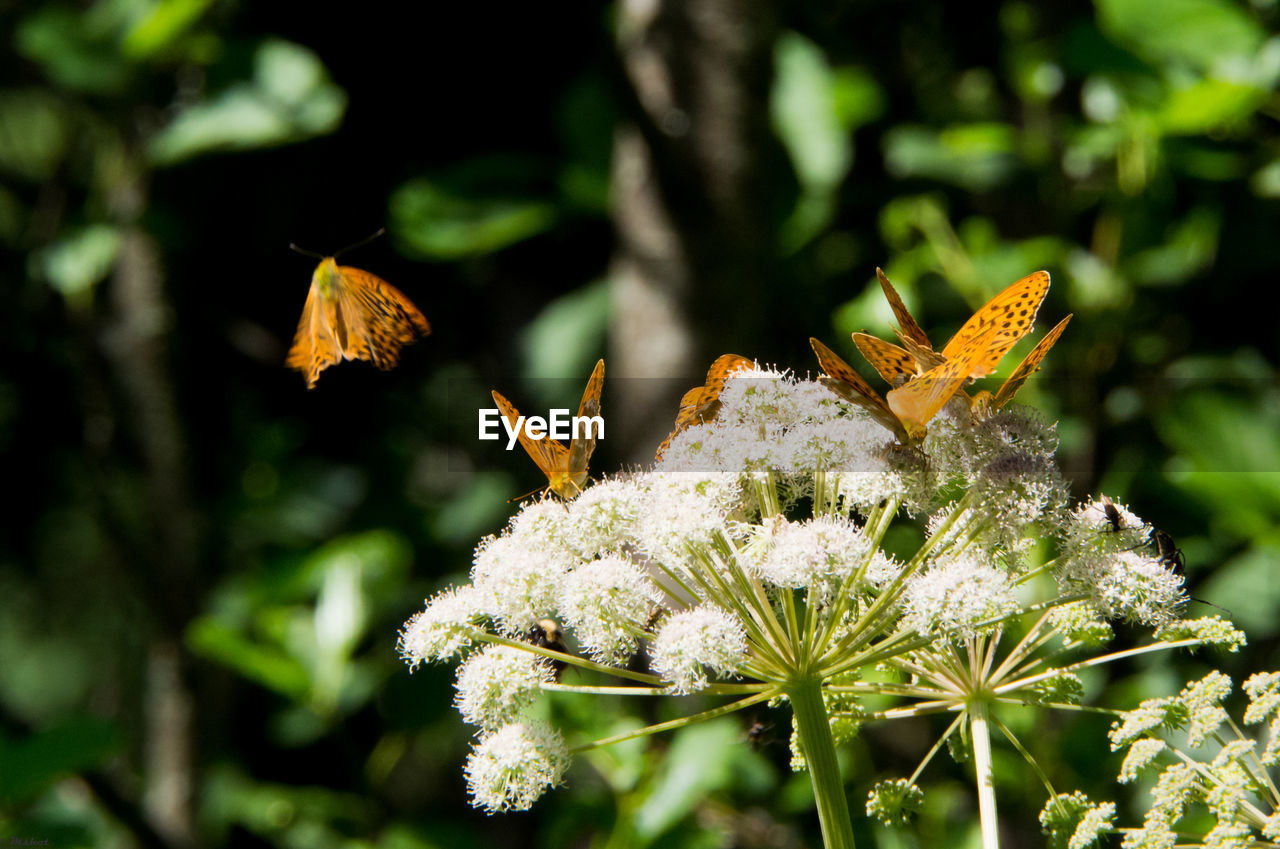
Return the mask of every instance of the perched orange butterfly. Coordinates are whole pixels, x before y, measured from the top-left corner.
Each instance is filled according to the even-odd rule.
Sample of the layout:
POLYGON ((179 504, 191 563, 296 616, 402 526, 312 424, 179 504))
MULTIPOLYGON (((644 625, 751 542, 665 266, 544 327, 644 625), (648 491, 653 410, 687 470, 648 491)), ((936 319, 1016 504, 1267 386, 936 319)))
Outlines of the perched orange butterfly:
POLYGON ((893 389, 883 398, 845 361, 816 339, 811 338, 810 342, 826 375, 820 379, 822 383, 842 398, 863 408, 877 421, 892 431, 902 444, 923 438, 926 425, 961 388, 974 364, 984 355, 995 330, 989 327, 982 335, 973 338, 951 359, 910 379, 893 389))
MULTIPOLYGON (((582 434, 574 433, 568 447, 549 436, 536 439, 529 435, 519 412, 508 400, 495 390, 491 394, 501 413, 511 429, 515 429, 520 443, 549 481, 547 488, 564 500, 569 500, 580 494, 586 481, 588 463, 596 443, 595 429, 587 422, 582 434)), ((600 399, 606 365, 601 358, 594 368, 583 394, 578 413, 580 419, 594 418, 601 415, 600 399)))
POLYGON ((886 394, 887 404, 904 426, 909 436, 915 439, 924 436, 926 423, 958 392, 981 361, 989 356, 999 329, 995 326, 988 326, 981 334, 970 337, 965 344, 943 363, 911 379, 886 394))
POLYGON ((691 389, 682 396, 673 430, 658 448, 655 459, 660 459, 677 435, 692 426, 714 420, 720 408, 719 396, 729 376, 738 371, 753 368, 753 361, 735 354, 723 354, 715 360, 708 371, 704 385, 691 389))
POLYGON ((910 313, 883 271, 877 267, 877 275, 883 291, 899 323, 898 334, 905 347, 900 347, 863 333, 854 333, 854 340, 862 353, 891 386, 898 386, 907 379, 927 371, 956 356, 972 338, 994 328, 988 351, 974 363, 970 377, 977 378, 991 373, 1011 347, 1032 329, 1036 313, 1049 288, 1050 280, 1048 272, 1038 271, 1014 283, 995 296, 969 318, 939 353, 934 351, 925 333, 910 313))
POLYGON ((386 371, 396 365, 402 348, 420 336, 430 334, 429 322, 407 297, 382 279, 366 271, 337 264, 334 257, 322 257, 313 275, 310 288, 286 363, 287 367, 301 371, 304 375, 308 389, 314 389, 321 371, 343 360, 367 360, 386 371))

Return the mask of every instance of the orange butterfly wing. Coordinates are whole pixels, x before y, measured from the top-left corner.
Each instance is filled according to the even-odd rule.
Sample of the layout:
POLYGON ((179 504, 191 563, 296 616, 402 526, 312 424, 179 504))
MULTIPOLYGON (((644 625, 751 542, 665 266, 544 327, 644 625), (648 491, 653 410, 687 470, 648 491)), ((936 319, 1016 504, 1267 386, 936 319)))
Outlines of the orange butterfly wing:
POLYGON ((1038 369, 1040 364, 1065 329, 1073 315, 1069 315, 1060 322, 1034 347, 1001 386, 994 399, 993 408, 998 409, 1008 403, 1014 397, 1021 387, 1038 369))
POLYGON ((987 328, 981 335, 972 337, 966 345, 947 361, 888 393, 886 399, 888 405, 912 437, 922 435, 926 424, 962 387, 977 364, 987 355, 998 328, 993 326, 987 328))
MULTIPOLYGON (((581 437, 573 437, 569 448, 548 435, 536 440, 526 433, 524 423, 520 422, 517 438, 530 457, 549 480, 548 488, 562 499, 570 500, 581 492, 587 477, 587 464, 596 444, 595 431, 589 424, 581 437)), ((605 368, 602 358, 597 363, 590 377, 580 405, 578 416, 600 416, 600 400, 605 368)), ((519 411, 503 396, 494 389, 491 395, 510 428, 514 429, 519 421, 519 411)))
POLYGON ((676 436, 690 427, 714 420, 720 408, 719 397, 728 378, 737 371, 753 368, 753 360, 734 354, 723 354, 714 361, 707 373, 704 385, 688 390, 681 398, 673 430, 660 445, 655 455, 655 460, 660 460, 676 436))
POLYGON ((517 435, 520 444, 550 482, 564 481, 568 478, 569 462, 569 449, 556 440, 550 438, 534 439, 527 434, 517 409, 501 394, 494 389, 491 394, 502 415, 507 421, 510 428, 520 425, 517 435))
POLYGON ((864 357, 884 380, 892 387, 897 387, 907 380, 915 377, 919 372, 917 361, 907 350, 866 333, 854 332, 852 337, 855 344, 864 357))
POLYGON ((902 424, 886 402, 851 366, 817 339, 811 337, 810 342, 825 375, 819 379, 821 383, 841 398, 865 410, 877 421, 893 432, 902 442, 906 442, 907 434, 902 424))
POLYGON ((304 372, 309 389, 314 387, 321 371, 343 359, 369 361, 383 371, 397 364, 402 347, 431 332, 428 321, 406 296, 376 275, 348 266, 337 266, 332 258, 326 258, 317 267, 294 341, 286 360, 286 365, 304 372))
POLYGON ((883 271, 877 267, 876 273, 883 292, 893 312, 899 323, 901 335, 925 349, 932 350, 932 346, 927 336, 911 314, 883 271))
MULTIPOLYGON (((596 447, 596 429, 586 422, 582 436, 571 434, 571 438, 566 467, 567 476, 557 485, 557 480, 551 477, 551 488, 563 498, 570 498, 580 493, 588 475, 587 469, 589 460, 596 447)), ((597 417, 601 415, 601 398, 605 368, 604 359, 599 359, 590 376, 581 401, 578 413, 580 419, 597 417)))
POLYGON ((401 349, 421 336, 430 334, 430 326, 426 318, 403 294, 380 278, 368 272, 348 266, 339 266, 338 283, 334 288, 336 298, 346 320, 350 347, 346 347, 348 358, 369 360, 380 369, 388 370, 398 362, 401 349))
POLYGON ((1049 289, 1050 277, 1046 271, 1038 271, 1012 284, 989 301, 973 315, 947 343, 942 352, 943 357, 950 360, 959 356, 972 340, 992 331, 987 349, 982 355, 974 359, 969 377, 982 377, 994 370, 999 361, 1018 340, 1031 331, 1037 311, 1049 289))
POLYGON ((303 372, 308 389, 314 389, 321 371, 342 360, 342 352, 330 330, 331 325, 323 299, 317 286, 313 283, 308 293, 294 338, 286 359, 286 367, 303 372))

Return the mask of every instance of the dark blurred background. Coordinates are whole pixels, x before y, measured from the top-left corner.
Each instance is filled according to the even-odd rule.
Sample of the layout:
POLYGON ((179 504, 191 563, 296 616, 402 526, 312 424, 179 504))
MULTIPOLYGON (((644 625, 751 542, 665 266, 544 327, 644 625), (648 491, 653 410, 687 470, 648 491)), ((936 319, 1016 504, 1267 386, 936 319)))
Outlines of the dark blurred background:
MULTIPOLYGON (((541 477, 525 456, 476 439, 475 412, 495 386, 524 409, 574 405, 595 358, 606 356, 609 435, 592 461, 597 473, 646 460, 669 425, 678 399, 719 352, 732 351, 805 372, 813 334, 856 362, 849 331, 892 332, 873 269, 882 265, 937 341, 1000 288, 1040 267, 1054 275, 1035 338, 1069 312, 1073 324, 1020 398, 1059 420, 1063 464, 1079 496, 1105 491, 1172 534, 1185 553, 1192 593, 1230 608, 1253 642, 1239 657, 1166 656, 1110 668, 1090 681, 1092 703, 1129 706, 1219 664, 1238 678, 1273 663, 1280 592, 1280 403, 1274 290, 1280 265, 1280 43, 1276 0, 1100 0, 1096 3, 894 3, 626 0, 611 4, 356 4, 333 14, 297 4, 169 0, 1 4, 0 237, 7 308, 0 313, 0 458, 10 490, 0 542, 0 837, 67 847, 813 846, 818 839, 806 777, 787 771, 787 716, 765 712, 579 758, 568 783, 527 814, 486 817, 467 808, 461 767, 470 734, 451 710, 450 669, 407 670, 394 654, 397 629, 438 587, 466 579, 473 547, 541 477), (329 254, 386 225, 389 235, 343 257, 404 290, 434 326, 391 373, 347 363, 325 372, 314 392, 282 364, 316 262, 288 251, 289 242, 329 254), (745 741, 753 722, 775 726, 755 748, 745 741)), ((1026 734, 1056 788, 1114 797, 1106 718, 1012 713, 1002 719, 1026 734)), ((921 779, 931 792, 917 826, 897 832, 858 823, 862 846, 972 846, 977 822, 966 767, 942 759, 921 779)), ((845 751, 853 810, 876 778, 909 774, 942 726, 923 721, 870 729, 845 751)), ((1036 846, 1044 789, 1007 746, 996 759, 1007 846, 1036 846)), ((623 713, 668 719, 701 704, 621 706, 564 696, 547 708, 575 742, 615 731, 623 713)))

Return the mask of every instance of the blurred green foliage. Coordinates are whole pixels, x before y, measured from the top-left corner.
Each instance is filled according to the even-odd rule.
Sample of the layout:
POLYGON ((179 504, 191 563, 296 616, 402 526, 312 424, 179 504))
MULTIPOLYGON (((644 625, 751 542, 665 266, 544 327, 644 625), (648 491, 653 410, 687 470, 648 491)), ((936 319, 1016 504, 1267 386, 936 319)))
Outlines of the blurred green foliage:
MULTIPOLYGON (((769 712, 778 739, 753 752, 732 720, 582 755, 564 789, 527 814, 488 818, 467 810, 460 768, 470 733, 450 711, 449 673, 431 668, 409 675, 393 653, 396 630, 428 593, 466 573, 472 546, 510 513, 505 500, 537 483, 530 465, 475 441, 474 411, 492 385, 544 401, 572 395, 522 378, 581 376, 602 352, 610 315, 612 143, 630 107, 619 87, 610 22, 619 10, 361 8, 340 14, 204 0, 34 1, 0 13, 11 44, 0 89, 0 241, 5 247, 4 371, 0 373, 0 450, 20 502, 10 509, 0 549, 0 835, 74 846, 151 846, 143 814, 149 758, 148 665, 166 635, 182 647, 196 717, 194 825, 200 844, 335 847, 814 845, 808 783, 787 771, 785 711, 769 712), (305 293, 307 266, 284 249, 290 241, 330 252, 386 222, 392 236, 350 260, 391 280, 427 312, 435 331, 389 376, 352 364, 328 371, 314 394, 280 364, 305 293), (164 446, 153 417, 167 405, 180 425, 178 490, 194 509, 190 573, 156 553, 169 527, 151 492, 164 446), (140 232, 155 246, 162 301, 132 313, 129 284, 140 232), (143 373, 123 365, 141 327, 163 340, 143 373), (138 381, 173 389, 168 403, 137 389, 138 381)), ((1081 494, 1106 491, 1174 535, 1186 555, 1192 594, 1232 609, 1254 644, 1227 666, 1238 677, 1272 662, 1280 601, 1280 406, 1277 323, 1263 312, 1280 268, 1270 241, 1280 229, 1280 42, 1272 0, 1100 0, 1092 7, 1069 3, 854 5, 814 0, 777 7, 768 102, 759 104, 777 148, 764 152, 775 261, 756 309, 771 320, 768 338, 737 338, 718 314, 695 314, 697 330, 741 353, 811 369, 805 338, 816 334, 855 361, 848 331, 892 332, 872 270, 883 265, 923 325, 940 341, 993 292, 1038 267, 1054 274, 1042 321, 1077 316, 1022 399, 1060 421, 1064 466, 1081 494)), ((922 817, 910 831, 859 825, 862 846, 972 846, 972 799, 962 766, 934 762, 922 817)), ((1059 785, 1111 797, 1104 720, 1087 716, 1036 729, 1030 740, 1059 785)), ((883 735, 872 725, 843 753, 853 802, 877 779, 909 770, 932 742, 925 722, 883 735)), ((1042 790, 1008 752, 997 751, 997 782, 1013 842, 1035 846, 1042 790)), ((1212 659, 1185 658, 1186 670, 1137 665, 1088 682, 1100 705, 1172 690, 1212 659)), ((541 707, 576 740, 615 734, 639 722, 614 703, 556 696, 541 707)), ((602 444, 597 469, 612 470, 630 454, 602 444)), ((1030 717, 1003 717, 1026 740, 1030 717)))

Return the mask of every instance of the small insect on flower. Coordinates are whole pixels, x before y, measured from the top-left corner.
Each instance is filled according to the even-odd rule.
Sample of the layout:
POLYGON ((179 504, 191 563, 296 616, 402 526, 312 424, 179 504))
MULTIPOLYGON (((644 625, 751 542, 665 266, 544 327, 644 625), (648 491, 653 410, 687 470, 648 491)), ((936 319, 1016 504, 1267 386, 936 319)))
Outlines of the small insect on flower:
POLYGON ((1100 496, 1102 508, 1107 522, 1113 532, 1119 532, 1124 530, 1124 526, 1123 517, 1120 510, 1111 498, 1104 494, 1100 496))
MULTIPOLYGON (((1158 563, 1177 576, 1185 578, 1185 559, 1182 551, 1177 546, 1170 534, 1154 526, 1150 528, 1147 540, 1143 545, 1155 547, 1158 563)), ((1229 618, 1233 616, 1230 610, 1203 599, 1190 596, 1190 600, 1223 611, 1229 618)))
POLYGON ((1153 545, 1156 549, 1160 563, 1173 571, 1176 575, 1183 575, 1185 570, 1185 561, 1182 551, 1178 548, 1170 535, 1165 531, 1152 527, 1149 534, 1148 544, 1153 545))
MULTIPOLYGON (((541 619, 528 630, 528 641, 534 645, 543 648, 567 654, 568 650, 563 640, 564 633, 559 623, 551 619, 541 619)), ((548 658, 557 680, 568 664, 562 660, 548 658)))
POLYGON ((315 270, 294 339, 286 359, 286 367, 303 372, 308 389, 314 389, 321 371, 343 360, 368 360, 381 370, 389 370, 398 362, 401 349, 419 337, 431 333, 428 321, 408 298, 381 278, 357 268, 336 265, 336 256, 322 256, 291 246, 294 250, 322 260, 315 270))
POLYGON ((723 354, 715 360, 708 371, 704 385, 689 390, 681 398, 673 430, 657 449, 655 460, 660 460, 674 438, 688 428, 714 420, 720 409, 719 397, 728 378, 735 372, 753 367, 753 362, 747 358, 734 354, 723 354))
POLYGON ((601 411, 600 401, 605 370, 604 360, 600 359, 594 368, 582 397, 575 425, 580 421, 584 426, 581 433, 573 433, 568 447, 549 436, 545 438, 533 438, 527 431, 525 420, 508 400, 495 390, 491 394, 510 430, 515 431, 520 443, 549 481, 547 488, 564 500, 571 500, 581 493, 588 476, 587 466, 596 444, 596 431, 590 420, 599 419, 601 411))

